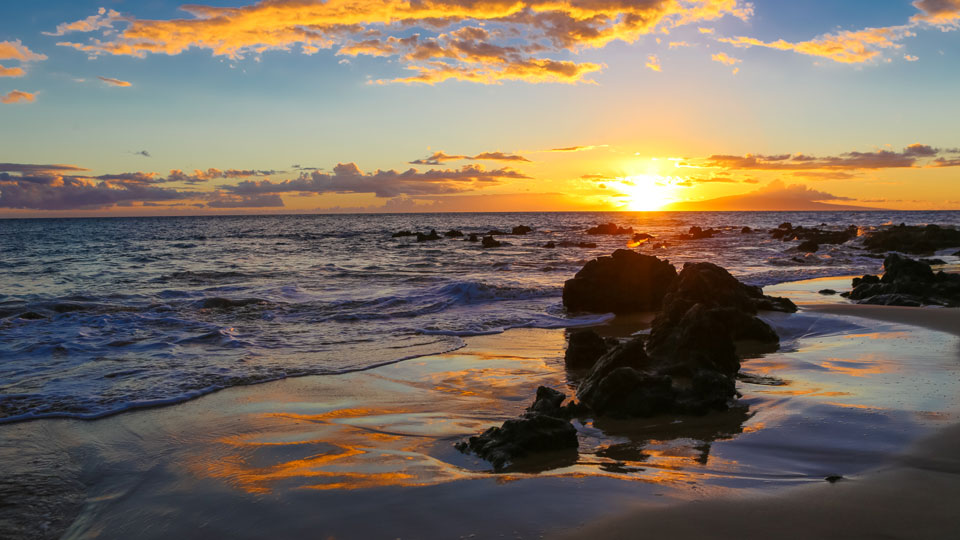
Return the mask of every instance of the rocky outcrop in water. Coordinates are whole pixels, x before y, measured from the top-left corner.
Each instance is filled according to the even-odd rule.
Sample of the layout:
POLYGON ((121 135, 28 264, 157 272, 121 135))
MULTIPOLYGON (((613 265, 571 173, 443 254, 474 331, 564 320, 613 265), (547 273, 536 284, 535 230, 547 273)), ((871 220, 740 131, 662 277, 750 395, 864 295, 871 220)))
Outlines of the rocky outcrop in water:
POLYGON ((862 304, 910 306, 935 305, 953 307, 960 307, 960 275, 933 271, 929 264, 891 253, 884 259, 884 273, 882 277, 867 275, 853 280, 853 290, 842 295, 862 304))
POLYGON ((921 254, 932 253, 937 250, 951 248, 960 246, 960 230, 938 226, 933 224, 924 226, 908 226, 904 224, 886 229, 868 233, 864 241, 864 246, 868 249, 874 251, 894 251, 911 254, 921 254))
POLYGON ((472 452, 491 463, 496 471, 502 470, 517 459, 525 457, 531 454, 567 450, 575 450, 578 446, 577 430, 571 423, 561 406, 566 396, 557 390, 542 386, 537 389, 536 400, 520 418, 508 420, 499 427, 492 427, 478 435, 456 444, 456 448, 462 452, 472 452))
POLYGON ((613 223, 605 223, 607 224, 602 224, 589 228, 586 232, 590 235, 616 235, 633 234, 633 227, 621 227, 613 223))
POLYGON ((573 278, 565 282, 563 292, 563 305, 571 311, 627 313, 645 311, 654 311, 660 308, 663 297, 667 289, 676 277, 676 270, 670 263, 649 255, 645 255, 629 250, 622 249, 616 251, 610 256, 601 257, 588 262, 573 278))
POLYGON ((413 236, 416 234, 408 230, 404 230, 392 234, 393 239, 394 238, 407 237, 413 236))
POLYGON ((518 226, 514 226, 510 234, 515 235, 525 235, 533 231, 531 227, 523 225, 518 226))
POLYGON ((420 233, 421 232, 416 233, 416 242, 436 241, 441 239, 441 237, 434 228, 428 234, 420 233))
POLYGON ((485 236, 482 238, 481 245, 484 248, 493 248, 502 246, 504 244, 501 242, 496 240, 491 236, 485 236))
POLYGON ((459 230, 452 229, 444 233, 445 238, 459 238, 464 236, 463 232, 459 230))
POLYGON ((681 240, 695 240, 711 238, 721 232, 712 228, 704 229, 698 226, 691 226, 687 234, 682 234, 677 237, 681 240))

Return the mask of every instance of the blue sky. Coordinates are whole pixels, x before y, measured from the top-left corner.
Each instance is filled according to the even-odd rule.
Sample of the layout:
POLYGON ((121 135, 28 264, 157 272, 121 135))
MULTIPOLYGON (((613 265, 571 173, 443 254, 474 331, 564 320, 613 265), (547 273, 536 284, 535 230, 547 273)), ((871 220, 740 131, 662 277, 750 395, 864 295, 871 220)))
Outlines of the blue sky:
MULTIPOLYGON (((454 79, 376 84, 411 75, 412 51, 386 51, 387 37, 431 39, 470 27, 491 33, 470 43, 508 48, 543 46, 541 31, 553 22, 503 23, 485 13, 459 14, 439 30, 416 16, 403 25, 383 25, 376 10, 406 3, 353 0, 371 11, 359 31, 344 37, 325 27, 330 46, 305 55, 298 39, 256 50, 267 37, 242 35, 233 42, 244 58, 232 58, 206 47, 213 32, 187 39, 175 54, 86 52, 57 43, 99 44, 137 43, 136 24, 164 26, 205 17, 181 11, 177 2, 101 2, 11 2, 0 8, 0 42, 15 43, 46 59, 24 61, 0 56, 0 66, 23 69, 23 76, 0 77, 0 97, 18 91, 30 94, 0 105, 0 162, 16 164, 69 164, 84 169, 80 183, 96 184, 106 174, 221 169, 275 171, 252 179, 279 182, 307 174, 291 165, 331 170, 339 163, 355 163, 362 172, 409 169, 409 162, 437 151, 466 156, 498 151, 527 161, 440 161, 440 171, 468 166, 519 171, 517 177, 475 177, 469 186, 453 178, 435 190, 413 188, 396 196, 424 201, 457 194, 559 193, 603 207, 609 195, 584 176, 620 179, 641 175, 651 182, 682 184, 673 170, 652 170, 648 160, 673 157, 696 161, 713 155, 796 154, 837 157, 850 152, 898 152, 915 142, 938 150, 909 167, 846 169, 854 177, 817 182, 811 189, 851 200, 867 189, 882 193, 888 207, 960 207, 955 166, 932 167, 933 159, 954 160, 960 114, 959 1, 895 1, 795 2, 708 0, 656 8, 663 22, 599 45, 569 32, 561 36, 570 43, 511 57, 445 62, 462 69, 454 79), (530 67, 530 59, 597 68, 575 75, 537 68, 512 79, 498 74, 480 82, 474 77, 505 65, 530 67), (96 16, 101 7, 119 14, 107 27, 52 36, 58 26, 96 16), (373 35, 378 41, 382 56, 343 52, 373 35), (742 43, 746 39, 793 46, 807 42, 817 55, 742 43), (568 154, 546 151, 571 145, 596 148, 568 154), (882 47, 868 34, 879 29, 892 38, 882 47), (130 83, 118 87, 97 77, 130 83), (699 8, 720 9, 720 17, 699 8)), ((734 170, 738 182, 705 182, 700 187, 674 186, 673 200, 695 200, 750 191, 773 181, 811 182, 781 170, 734 170)), ((386 198, 337 184, 338 192, 317 188, 311 198, 279 192, 287 209, 320 209, 337 206, 378 207, 386 198)), ((0 214, 68 210, 91 212, 131 211, 133 207, 96 204, 70 208, 19 199, 5 207, 0 194, 0 214)), ((212 193, 247 176, 192 183, 164 182, 162 188, 201 193, 188 210, 204 209, 204 200, 240 195, 212 193)), ((602 3, 608 17, 651 6, 654 1, 559 2, 566 21, 602 3)), ((246 9, 267 21, 262 3, 224 0, 203 5, 246 9)), ((22 172, 8 171, 8 182, 28 186, 22 172)), ((225 28, 242 24, 228 11, 225 28)), ((535 0, 528 13, 543 15, 535 0)), ((457 2, 434 2, 446 10, 457 2)), ((163 47, 178 40, 161 36, 163 47)), ((489 11, 505 9, 494 0, 489 11)), ((296 2, 274 1, 285 9, 296 2)))

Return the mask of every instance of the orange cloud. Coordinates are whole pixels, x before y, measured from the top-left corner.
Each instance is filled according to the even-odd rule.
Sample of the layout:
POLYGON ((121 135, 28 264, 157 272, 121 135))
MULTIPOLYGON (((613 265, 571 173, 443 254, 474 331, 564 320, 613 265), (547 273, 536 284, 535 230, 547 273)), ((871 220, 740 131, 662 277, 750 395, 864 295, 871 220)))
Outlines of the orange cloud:
POLYGON ((374 83, 436 83, 452 79, 490 84, 506 80, 533 82, 578 82, 603 66, 555 58, 551 56, 604 46, 614 40, 632 42, 645 34, 668 31, 678 26, 730 16, 746 19, 752 15, 752 6, 740 0, 425 0, 414 2, 395 0, 328 0, 322 3, 299 0, 262 0, 252 5, 233 7, 187 5, 182 8, 192 19, 141 20, 101 9, 96 16, 58 26, 55 36, 74 31, 101 31, 101 35, 82 42, 58 43, 94 55, 110 54, 143 57, 149 54, 177 55, 191 48, 207 49, 214 55, 237 59, 271 50, 299 50, 306 54, 336 48, 337 54, 394 57, 415 74, 374 83), (422 34, 409 35, 410 28, 422 29, 422 34), (115 31, 118 24, 126 27, 115 31))
POLYGON ((876 59, 881 53, 881 49, 901 48, 899 41, 916 34, 907 25, 878 28, 869 28, 857 31, 844 31, 833 34, 825 34, 809 41, 793 43, 782 40, 767 42, 748 37, 720 38, 719 41, 738 47, 751 47, 755 46, 792 51, 807 55, 826 58, 839 63, 861 63, 876 59))
POLYGON ((18 67, 8 68, 0 64, 0 77, 19 77, 24 76, 25 72, 22 68, 18 67))
POLYGON ((128 87, 132 86, 132 83, 125 81, 113 78, 98 76, 97 78, 106 83, 113 86, 120 87, 128 87))
POLYGON ((723 64, 729 66, 733 66, 737 64, 742 62, 742 60, 730 56, 723 52, 711 55, 712 60, 723 64))
POLYGON ((650 54, 648 57, 645 66, 650 69, 657 72, 661 72, 662 70, 659 58, 655 55, 650 54))
POLYGON ((35 53, 22 44, 20 40, 14 41, 6 41, 0 42, 0 60, 10 59, 25 62, 46 60, 48 56, 41 54, 35 53))
POLYGON ((36 97, 35 94, 18 90, 14 90, 0 97, 0 103, 11 104, 21 102, 34 102, 36 97))

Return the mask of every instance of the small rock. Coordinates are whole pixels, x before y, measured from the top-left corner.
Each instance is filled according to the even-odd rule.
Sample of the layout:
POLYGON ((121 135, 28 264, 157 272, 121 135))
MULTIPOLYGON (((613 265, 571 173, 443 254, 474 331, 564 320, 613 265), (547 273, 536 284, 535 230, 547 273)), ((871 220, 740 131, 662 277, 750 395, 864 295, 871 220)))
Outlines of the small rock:
POLYGON ((392 238, 405 237, 414 236, 414 233, 408 230, 404 230, 392 234, 392 238))
POLYGON ((450 230, 446 232, 445 231, 444 236, 448 238, 456 238, 463 237, 464 235, 463 231, 457 230, 450 230))
POLYGON ((481 244, 483 248, 490 248, 499 247, 503 244, 501 242, 496 240, 491 236, 484 236, 482 240, 481 244))
POLYGON ((435 229, 432 229, 429 234, 420 233, 416 233, 416 241, 419 242, 434 241, 442 239, 435 229))
POLYGON ((525 235, 534 230, 528 226, 521 225, 519 226, 513 227, 511 234, 514 235, 525 235))
POLYGON ((613 223, 606 223, 588 229, 586 234, 595 235, 612 235, 633 234, 633 227, 620 227, 613 223))
POLYGON ((820 294, 823 295, 836 295, 838 291, 831 289, 823 289, 817 292, 820 294))

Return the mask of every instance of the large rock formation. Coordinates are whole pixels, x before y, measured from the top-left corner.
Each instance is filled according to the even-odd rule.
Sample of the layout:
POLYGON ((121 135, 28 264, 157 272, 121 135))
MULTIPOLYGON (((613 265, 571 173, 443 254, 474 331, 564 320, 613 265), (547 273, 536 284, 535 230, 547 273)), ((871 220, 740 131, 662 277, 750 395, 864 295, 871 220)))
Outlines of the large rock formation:
POLYGON ((621 249, 614 252, 612 256, 606 256, 590 261, 571 279, 565 282, 563 292, 563 304, 568 310, 575 311, 625 313, 656 310, 660 308, 664 294, 677 276, 675 268, 668 261, 662 261, 655 257, 641 254, 630 250, 621 249))
POLYGON ((852 300, 865 304, 910 306, 935 305, 955 307, 960 305, 960 275, 941 272, 933 272, 929 264, 891 253, 884 260, 884 273, 882 277, 867 275, 853 280, 853 290, 843 294, 852 300))
POLYGON ((933 224, 924 226, 908 226, 902 223, 901 225, 869 233, 864 241, 864 246, 868 249, 874 251, 897 251, 902 253, 917 254, 931 253, 937 250, 956 247, 960 247, 960 230, 942 227, 933 224))

